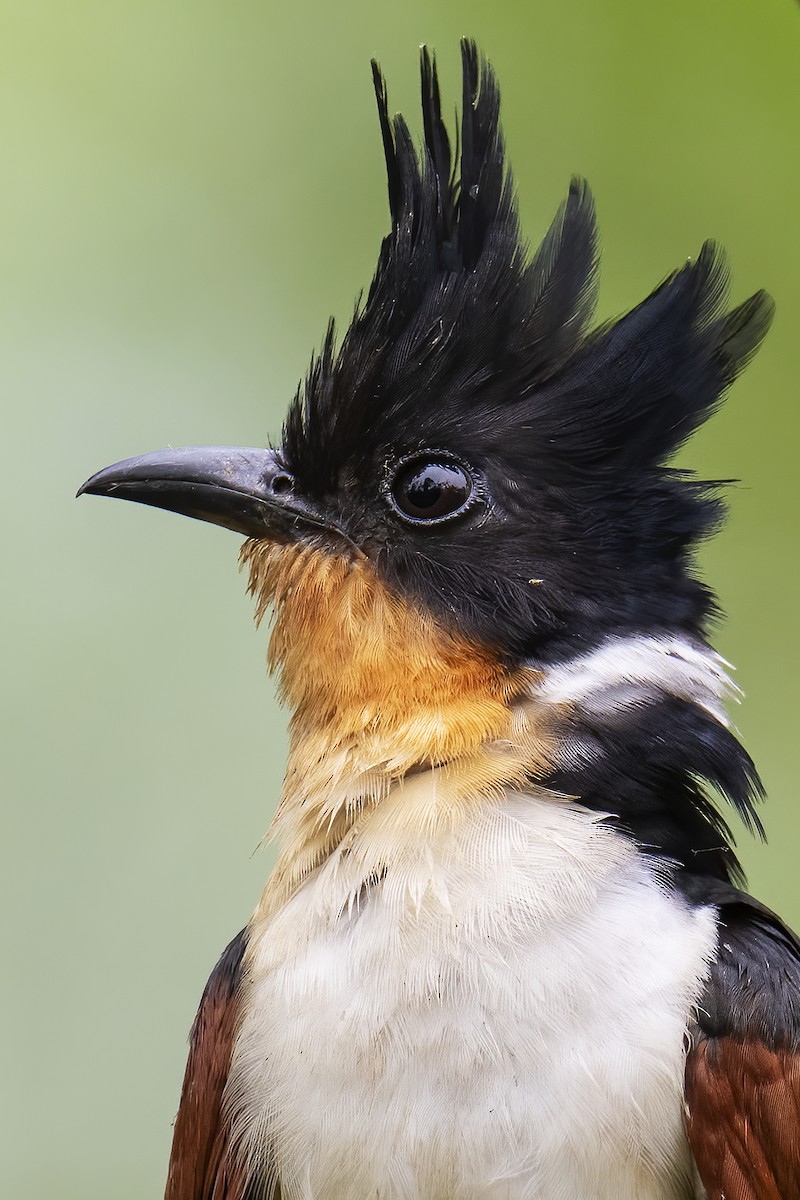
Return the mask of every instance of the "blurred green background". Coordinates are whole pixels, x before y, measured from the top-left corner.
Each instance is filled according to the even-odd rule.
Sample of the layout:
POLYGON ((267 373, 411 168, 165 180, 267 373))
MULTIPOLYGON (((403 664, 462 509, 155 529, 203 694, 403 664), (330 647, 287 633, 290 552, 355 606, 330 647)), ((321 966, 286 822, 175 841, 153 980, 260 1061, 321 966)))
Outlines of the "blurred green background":
POLYGON ((768 784, 770 847, 742 846, 755 892, 800 925, 797 859, 797 474, 800 259, 797 235, 800 9, 792 0, 678 0, 657 7, 632 0, 278 3, 237 0, 2 0, 0 7, 0 368, 3 410, 4 786, 0 1192, 17 1200, 123 1200, 160 1195, 191 1020, 209 968, 256 902, 270 857, 255 852, 276 801, 282 772, 285 721, 264 673, 265 634, 253 630, 232 534, 158 512, 71 496, 90 472, 123 457, 174 443, 261 443, 279 428, 282 412, 330 313, 346 320, 357 291, 367 285, 388 215, 368 59, 376 54, 388 74, 391 100, 418 130, 417 46, 425 40, 439 51, 449 110, 457 97, 458 36, 475 35, 500 72, 507 138, 528 236, 540 237, 575 171, 588 176, 597 198, 605 248, 601 316, 629 307, 712 234, 729 248, 737 300, 764 285, 776 295, 779 316, 767 344, 720 414, 682 457, 709 478, 739 478, 728 529, 702 557, 729 617, 717 640, 749 695, 738 722, 768 784))

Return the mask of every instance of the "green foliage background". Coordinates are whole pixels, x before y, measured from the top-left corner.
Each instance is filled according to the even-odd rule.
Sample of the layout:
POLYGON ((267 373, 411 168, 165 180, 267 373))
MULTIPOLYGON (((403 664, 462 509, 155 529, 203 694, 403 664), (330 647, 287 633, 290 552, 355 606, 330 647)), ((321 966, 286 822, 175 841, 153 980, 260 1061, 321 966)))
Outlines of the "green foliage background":
POLYGON ((605 248, 601 316, 629 307, 712 234, 730 250, 736 299, 764 285, 777 297, 778 319, 769 340, 724 409, 682 457, 708 478, 738 478, 728 529, 702 557, 729 617, 717 640, 749 695, 739 724, 769 787, 767 851, 747 842, 742 850, 756 893, 800 925, 797 879, 797 475, 800 253, 797 234, 800 8, 790 0, 581 0, 258 3, 253 0, 3 0, 0 4, 0 378, 3 409, 4 692, 2 921, 0 1191, 16 1200, 125 1200, 160 1194, 189 1027, 207 972, 256 902, 270 858, 254 852, 269 822, 282 775, 285 722, 263 670, 265 635, 254 632, 231 534, 155 511, 71 497, 86 475, 119 458, 174 443, 259 443, 278 430, 283 409, 331 312, 346 321, 356 292, 367 284, 387 219, 382 162, 367 61, 376 54, 388 73, 391 98, 418 130, 416 56, 423 39, 439 50, 447 95, 457 96, 458 36, 476 35, 500 72, 508 143, 530 239, 541 236, 574 171, 588 176, 597 198, 605 248))

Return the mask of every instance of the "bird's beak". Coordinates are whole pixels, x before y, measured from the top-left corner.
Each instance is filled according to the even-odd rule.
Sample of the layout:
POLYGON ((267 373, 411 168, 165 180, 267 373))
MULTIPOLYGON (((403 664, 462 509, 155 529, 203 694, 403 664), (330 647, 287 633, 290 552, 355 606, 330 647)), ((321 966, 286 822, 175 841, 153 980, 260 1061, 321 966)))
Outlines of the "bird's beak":
POLYGON ((87 480, 77 493, 111 496, 165 509, 222 526, 251 537, 290 539, 308 526, 344 533, 332 522, 296 494, 294 477, 282 466, 273 450, 233 447, 183 447, 135 457, 105 468, 87 480))

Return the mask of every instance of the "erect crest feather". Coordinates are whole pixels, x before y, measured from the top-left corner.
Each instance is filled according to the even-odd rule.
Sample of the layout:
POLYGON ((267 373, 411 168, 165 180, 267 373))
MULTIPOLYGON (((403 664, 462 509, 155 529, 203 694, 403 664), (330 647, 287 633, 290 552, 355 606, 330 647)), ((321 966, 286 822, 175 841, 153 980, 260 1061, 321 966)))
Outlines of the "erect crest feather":
POLYGON ((425 150, 420 162, 403 117, 389 115, 387 87, 377 62, 373 61, 372 68, 386 163, 389 202, 395 248, 428 240, 436 247, 439 267, 445 270, 473 269, 494 236, 498 235, 515 247, 518 234, 517 217, 504 156, 504 145, 499 123, 499 91, 493 71, 470 39, 461 42, 463 87, 460 178, 455 175, 449 137, 442 118, 437 64, 425 46, 421 52, 421 93, 425 150))

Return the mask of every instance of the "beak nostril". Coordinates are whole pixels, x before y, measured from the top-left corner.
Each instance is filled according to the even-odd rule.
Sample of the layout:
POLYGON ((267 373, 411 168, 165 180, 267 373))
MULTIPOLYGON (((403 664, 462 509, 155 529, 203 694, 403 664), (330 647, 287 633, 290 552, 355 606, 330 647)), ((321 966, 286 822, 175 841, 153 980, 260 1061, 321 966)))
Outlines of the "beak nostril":
POLYGON ((275 495, 287 495, 294 491, 294 477, 287 472, 279 472, 273 478, 270 485, 271 492, 275 495))

